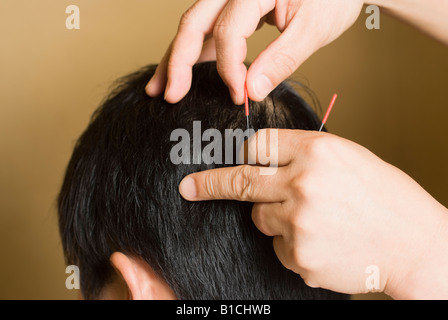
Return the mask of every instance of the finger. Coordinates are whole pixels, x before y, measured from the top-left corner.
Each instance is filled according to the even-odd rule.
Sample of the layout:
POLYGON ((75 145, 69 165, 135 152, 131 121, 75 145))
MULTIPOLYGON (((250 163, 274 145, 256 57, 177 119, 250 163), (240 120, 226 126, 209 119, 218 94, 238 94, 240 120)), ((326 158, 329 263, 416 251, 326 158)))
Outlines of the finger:
POLYGON ((260 167, 245 165, 234 167, 229 167, 203 171, 189 175, 182 180, 179 186, 179 190, 182 196, 187 200, 194 201, 224 199, 255 202, 280 202, 286 200, 288 190, 284 173, 279 169, 274 175, 260 175, 260 167))
POLYGON ((165 99, 171 103, 175 103, 185 96, 189 89, 191 84, 191 68, 198 60, 201 54, 203 44, 205 35, 211 34, 217 18, 228 0, 217 0, 211 1, 203 0, 199 0, 183 15, 179 25, 178 31, 171 45, 164 58, 163 63, 148 84, 146 91, 150 94, 161 93, 160 90, 163 86, 165 90, 165 99), (165 88, 162 84, 166 84, 165 88))
MULTIPOLYGON (((146 92, 149 96, 154 97, 158 96, 164 92, 166 87, 167 79, 167 70, 168 60, 171 54, 172 49, 172 45, 171 43, 167 51, 157 67, 155 72, 153 76, 150 80, 146 87, 146 92)), ((211 37, 203 43, 202 51, 200 56, 197 62, 212 61, 216 61, 216 49, 214 39, 211 37)))
POLYGON ((205 35, 212 33, 216 20, 228 0, 213 0, 215 1, 200 0, 190 9, 184 14, 181 20, 177 34, 173 42, 171 54, 168 60, 167 71, 167 85, 165 91, 165 101, 172 103, 176 103, 186 95, 190 88, 192 77, 192 67, 198 60, 201 54, 203 44, 205 39, 205 35))
POLYGON ((261 129, 249 138, 241 149, 239 155, 242 162, 249 164, 268 165, 272 167, 285 166, 289 164, 293 159, 300 156, 298 152, 298 146, 304 143, 300 141, 310 134, 309 132, 301 130, 279 129, 261 129))
POLYGON ((248 94, 251 99, 255 101, 261 101, 278 85, 287 78, 307 59, 316 51, 319 49, 317 37, 314 33, 312 25, 308 17, 304 16, 303 12, 299 11, 296 16, 287 26, 281 35, 270 44, 266 49, 261 52, 253 62, 250 67, 247 74, 247 84, 248 94))
POLYGON ((150 97, 154 97, 158 96, 163 93, 166 87, 167 79, 167 65, 169 57, 171 53, 172 43, 171 43, 162 59, 158 65, 156 69, 154 74, 146 86, 145 91, 150 97))
POLYGON ((273 236, 282 235, 285 228, 283 220, 278 217, 280 216, 284 216, 284 208, 282 203, 276 202, 278 203, 254 203, 252 210, 252 219, 256 227, 264 234, 268 236, 273 236))
POLYGON ((274 9, 276 1, 272 0, 230 0, 228 4, 223 10, 216 22, 213 32, 216 44, 217 56, 217 65, 218 71, 223 80, 229 88, 233 100, 235 104, 242 104, 244 101, 244 85, 246 77, 246 68, 243 61, 246 59, 247 49, 246 39, 255 32, 262 18, 268 13, 274 9))

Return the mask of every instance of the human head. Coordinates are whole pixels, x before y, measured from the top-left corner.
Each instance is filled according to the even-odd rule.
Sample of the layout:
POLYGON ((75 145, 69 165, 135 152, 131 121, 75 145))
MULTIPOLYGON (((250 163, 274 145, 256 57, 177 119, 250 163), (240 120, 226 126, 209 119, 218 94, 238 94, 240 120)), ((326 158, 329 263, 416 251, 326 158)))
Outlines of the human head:
MULTIPOLYGON (((151 98, 145 94, 145 85, 154 73, 156 66, 149 66, 122 79, 117 87, 94 114, 88 127, 78 140, 69 163, 58 200, 59 227, 67 263, 79 265, 82 294, 88 299, 105 297, 109 291, 119 291, 127 287, 135 299, 138 294, 135 287, 146 281, 157 283, 159 295, 153 293, 151 297, 176 297, 180 299, 324 299, 345 297, 332 292, 308 287, 299 276, 281 265, 273 250, 272 239, 258 231, 251 220, 251 203, 229 201, 187 202, 178 193, 178 184, 186 174, 229 165, 223 164, 173 164, 170 160, 170 152, 175 142, 169 140, 174 129, 184 128, 191 132, 193 120, 201 121, 202 130, 214 128, 219 130, 245 128, 244 109, 233 104, 213 62, 194 65, 192 87, 187 96, 175 105, 168 104, 161 97, 151 98)), ((252 124, 255 130, 266 128, 284 128, 312 130, 319 128, 320 121, 310 107, 284 82, 261 103, 251 103, 252 124)))

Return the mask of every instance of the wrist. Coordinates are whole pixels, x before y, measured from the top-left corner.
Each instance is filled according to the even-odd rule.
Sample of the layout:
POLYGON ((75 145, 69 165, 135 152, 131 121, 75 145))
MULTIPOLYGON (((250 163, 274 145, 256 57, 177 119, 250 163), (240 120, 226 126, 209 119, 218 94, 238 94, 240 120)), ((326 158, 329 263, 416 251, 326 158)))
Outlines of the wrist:
POLYGON ((448 210, 440 205, 440 209, 435 219, 419 232, 415 232, 411 233, 412 237, 417 240, 411 247, 407 248, 409 259, 403 259, 398 268, 394 272, 390 280, 386 285, 385 289, 385 293, 396 299, 448 299, 448 272, 446 267, 448 264, 448 210))

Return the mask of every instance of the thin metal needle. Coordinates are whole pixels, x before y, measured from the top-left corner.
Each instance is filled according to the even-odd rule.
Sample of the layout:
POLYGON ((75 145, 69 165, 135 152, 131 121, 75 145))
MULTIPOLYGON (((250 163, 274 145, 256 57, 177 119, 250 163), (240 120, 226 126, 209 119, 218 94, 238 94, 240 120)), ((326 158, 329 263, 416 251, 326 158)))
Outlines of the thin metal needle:
POLYGON ((248 98, 247 85, 245 82, 244 90, 245 106, 245 110, 246 120, 247 130, 251 129, 250 128, 249 117, 249 103, 248 98))
POLYGON ((319 132, 321 132, 326 122, 333 107, 338 96, 337 94, 334 94, 329 106, 324 117, 322 121, 321 128, 320 126, 319 132))
POLYGON ((324 123, 322 123, 320 128, 319 131, 320 132, 321 132, 324 126, 324 123))

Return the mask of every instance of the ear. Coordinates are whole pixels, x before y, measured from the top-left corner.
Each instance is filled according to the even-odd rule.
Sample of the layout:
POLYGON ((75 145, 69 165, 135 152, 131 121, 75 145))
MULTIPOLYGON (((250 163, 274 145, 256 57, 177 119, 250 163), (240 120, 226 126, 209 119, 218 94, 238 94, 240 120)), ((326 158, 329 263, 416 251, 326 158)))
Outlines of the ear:
POLYGON ((117 279, 114 284, 105 289, 111 291, 108 295, 110 297, 115 297, 119 296, 122 298, 136 300, 162 300, 177 299, 174 293, 167 283, 157 275, 151 267, 142 259, 138 257, 130 256, 124 254, 120 252, 114 252, 110 258, 111 263, 117 272, 117 279))

